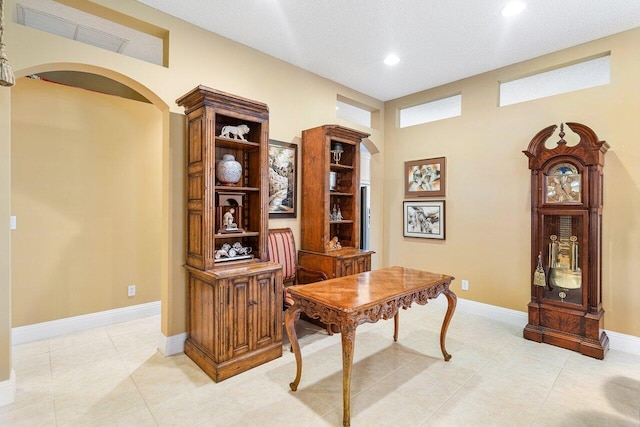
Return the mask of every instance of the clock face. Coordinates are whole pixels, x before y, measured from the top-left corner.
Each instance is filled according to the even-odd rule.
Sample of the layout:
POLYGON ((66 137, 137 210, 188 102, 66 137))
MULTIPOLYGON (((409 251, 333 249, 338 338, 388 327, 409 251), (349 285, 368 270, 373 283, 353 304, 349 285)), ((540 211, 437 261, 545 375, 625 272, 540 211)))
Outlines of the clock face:
POLYGON ((548 173, 545 177, 546 185, 546 192, 545 203, 581 203, 581 176, 576 167, 569 163, 561 163, 551 167, 548 173))

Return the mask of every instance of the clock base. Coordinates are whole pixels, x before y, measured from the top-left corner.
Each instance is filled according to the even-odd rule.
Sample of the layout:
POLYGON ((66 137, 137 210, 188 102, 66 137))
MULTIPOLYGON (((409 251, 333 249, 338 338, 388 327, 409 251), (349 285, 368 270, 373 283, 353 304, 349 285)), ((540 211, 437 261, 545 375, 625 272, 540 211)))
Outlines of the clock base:
POLYGON ((602 308, 597 314, 587 313, 576 310, 546 304, 528 303, 529 321, 523 332, 523 338, 538 342, 542 342, 579 352, 585 355, 599 359, 603 359, 609 347, 609 339, 605 332, 600 329, 604 314, 602 308))
POLYGON ((527 324, 523 332, 524 338, 534 341, 553 345, 567 349, 579 352, 584 355, 592 357, 600 360, 604 359, 605 354, 609 348, 609 341, 608 337, 604 331, 602 331, 598 340, 591 339, 544 327, 527 324))

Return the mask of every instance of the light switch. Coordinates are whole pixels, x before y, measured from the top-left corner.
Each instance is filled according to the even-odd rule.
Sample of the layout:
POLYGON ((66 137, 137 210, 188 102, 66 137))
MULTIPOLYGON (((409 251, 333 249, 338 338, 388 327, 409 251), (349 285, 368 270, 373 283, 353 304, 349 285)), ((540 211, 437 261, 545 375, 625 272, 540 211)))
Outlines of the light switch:
POLYGON ((10 230, 15 230, 16 228, 16 216, 10 216, 10 230))

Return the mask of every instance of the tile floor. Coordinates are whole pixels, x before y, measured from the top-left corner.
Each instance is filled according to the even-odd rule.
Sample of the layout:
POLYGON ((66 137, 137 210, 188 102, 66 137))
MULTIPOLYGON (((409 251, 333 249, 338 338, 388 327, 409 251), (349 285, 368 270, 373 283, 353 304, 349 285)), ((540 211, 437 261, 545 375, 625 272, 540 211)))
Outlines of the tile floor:
MULTIPOLYGON (((399 342, 392 342, 393 321, 362 325, 357 329, 352 384, 352 426, 640 426, 640 356, 611 350, 603 362, 555 347, 522 339, 522 326, 515 326, 456 311, 447 336, 447 349, 453 356, 450 362, 444 362, 439 347, 439 330, 446 306, 435 301, 424 307, 418 305, 401 313, 399 342)), ((298 392, 289 391, 288 385, 295 375, 294 354, 284 350, 283 357, 216 384, 183 354, 164 358, 156 350, 160 318, 152 317, 14 347, 14 358, 17 386, 15 403, 0 408, 0 426, 279 426, 341 426, 342 410, 341 351, 339 335, 329 336, 321 329, 302 321, 298 328, 303 358, 303 372, 298 392)))

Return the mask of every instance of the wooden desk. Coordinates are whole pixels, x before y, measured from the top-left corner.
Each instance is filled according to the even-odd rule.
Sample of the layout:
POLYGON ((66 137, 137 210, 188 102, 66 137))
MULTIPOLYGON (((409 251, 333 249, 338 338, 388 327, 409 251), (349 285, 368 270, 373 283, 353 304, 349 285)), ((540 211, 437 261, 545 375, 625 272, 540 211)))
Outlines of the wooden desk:
POLYGON ((285 327, 296 359, 297 369, 295 380, 290 385, 291 391, 296 391, 301 378, 302 364, 300 348, 295 330, 295 324, 302 312, 312 318, 316 318, 326 324, 335 324, 342 335, 343 383, 343 426, 350 426, 350 385, 356 327, 364 322, 373 323, 379 320, 394 317, 394 341, 397 341, 399 321, 398 313, 400 308, 407 309, 415 302, 422 305, 443 293, 448 299, 448 308, 441 328, 440 345, 445 361, 450 360, 451 355, 446 352, 445 345, 446 332, 456 306, 457 296, 448 288, 454 277, 445 275, 401 267, 391 267, 309 284, 289 287, 294 303, 285 313, 285 327))

